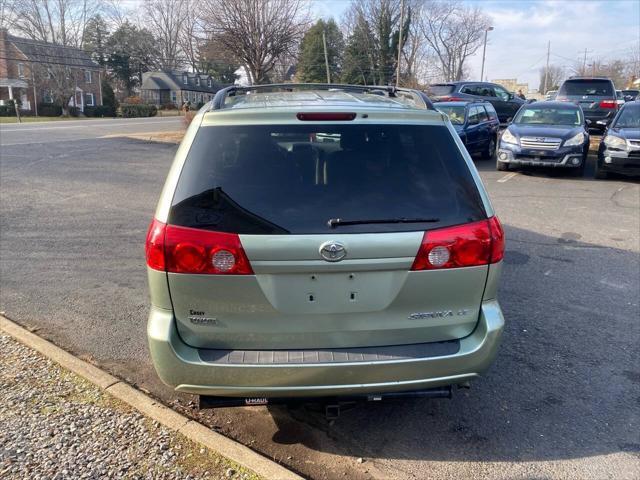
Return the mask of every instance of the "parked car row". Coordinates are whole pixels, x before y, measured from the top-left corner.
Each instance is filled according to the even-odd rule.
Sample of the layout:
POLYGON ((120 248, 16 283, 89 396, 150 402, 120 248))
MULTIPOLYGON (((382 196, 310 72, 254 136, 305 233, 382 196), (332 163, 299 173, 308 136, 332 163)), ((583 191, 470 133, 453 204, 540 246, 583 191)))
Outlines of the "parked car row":
POLYGON ((573 77, 566 80, 558 90, 548 92, 546 101, 531 103, 509 94, 501 98, 496 94, 504 88, 485 82, 456 82, 432 85, 430 91, 436 109, 447 115, 470 154, 480 153, 484 158, 492 158, 495 152, 497 170, 504 171, 521 166, 538 166, 564 168, 579 176, 583 176, 590 143, 589 130, 595 130, 604 134, 598 153, 595 178, 606 178, 610 171, 635 175, 640 173, 640 104, 637 90, 616 90, 612 81, 603 77, 573 77), (499 124, 506 122, 508 127, 498 136, 499 124), (498 109, 497 105, 502 109, 503 117, 498 109))
MULTIPOLYGON (((496 165, 498 170, 507 170, 513 167, 525 165, 568 168, 572 168, 576 174, 582 176, 589 148, 588 119, 583 121, 583 112, 580 106, 564 102, 538 102, 520 110, 511 124, 501 135, 497 155, 496 165)), ((595 177, 601 179, 607 178, 610 172, 632 175, 640 175, 640 101, 626 102, 617 112, 603 136, 598 149, 595 177)))

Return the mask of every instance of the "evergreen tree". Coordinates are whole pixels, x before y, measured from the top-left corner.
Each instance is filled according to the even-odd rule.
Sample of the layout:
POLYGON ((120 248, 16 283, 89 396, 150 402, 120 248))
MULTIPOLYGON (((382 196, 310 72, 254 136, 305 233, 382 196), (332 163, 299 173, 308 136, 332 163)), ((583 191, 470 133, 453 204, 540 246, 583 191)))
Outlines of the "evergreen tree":
POLYGON ((161 63, 158 54, 158 50, 155 39, 148 30, 136 26, 126 21, 110 36, 106 44, 107 60, 107 65, 115 78, 127 92, 130 96, 134 87, 141 83, 141 73, 155 68, 161 63))
POLYGON ((118 105, 118 103, 113 90, 109 82, 106 78, 102 78, 101 89, 102 87, 102 98, 103 106, 108 107, 113 110, 114 115, 118 105))
POLYGON ((299 81, 309 83, 327 83, 327 78, 323 39, 323 33, 325 34, 328 60, 331 82, 336 83, 339 79, 341 71, 342 59, 344 48, 344 40, 342 34, 335 21, 332 19, 325 21, 321 19, 306 32, 301 43, 298 61, 298 71, 296 75, 299 81))
POLYGON ((103 67, 106 63, 107 59, 106 50, 106 42, 109 34, 107 24, 99 14, 88 20, 84 33, 83 44, 84 49, 91 57, 97 63, 103 67))
POLYGON ((348 38, 347 44, 344 55, 344 66, 342 76, 343 83, 358 84, 376 84, 374 50, 375 40, 369 24, 363 16, 359 15, 356 20, 352 34, 348 38))

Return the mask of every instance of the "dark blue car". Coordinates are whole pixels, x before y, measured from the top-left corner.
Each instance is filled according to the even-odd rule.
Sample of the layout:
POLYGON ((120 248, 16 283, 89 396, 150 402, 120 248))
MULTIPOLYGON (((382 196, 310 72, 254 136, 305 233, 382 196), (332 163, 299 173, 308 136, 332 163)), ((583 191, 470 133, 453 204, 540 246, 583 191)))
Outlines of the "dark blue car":
POLYGON ((512 167, 527 165, 534 166, 567 168, 572 169, 575 174, 582 177, 589 147, 589 136, 583 111, 579 105, 565 102, 546 101, 525 105, 517 112, 513 120, 501 135, 497 157, 497 170, 508 170, 512 167))
POLYGON ((609 172, 640 176, 640 100, 625 103, 611 123, 599 146, 595 175, 596 178, 603 179, 608 177, 609 172))
POLYGON ((456 130, 465 146, 470 154, 479 154, 486 158, 492 158, 495 152, 497 142, 499 126, 499 121, 496 112, 491 103, 487 102, 438 102, 433 104, 435 108, 448 116, 453 126, 456 130))

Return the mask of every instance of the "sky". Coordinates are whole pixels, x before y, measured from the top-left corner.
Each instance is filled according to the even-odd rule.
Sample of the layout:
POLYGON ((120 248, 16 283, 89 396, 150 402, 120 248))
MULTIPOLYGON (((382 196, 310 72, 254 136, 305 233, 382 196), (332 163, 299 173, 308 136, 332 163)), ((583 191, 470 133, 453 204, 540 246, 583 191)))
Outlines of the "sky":
MULTIPOLYGON (((568 66, 584 58, 584 50, 587 49, 587 64, 592 59, 624 58, 635 44, 638 49, 640 42, 640 0, 464 0, 465 4, 480 7, 491 18, 494 31, 489 31, 485 67, 485 77, 491 79, 518 78, 519 82, 529 83, 529 88, 537 88, 539 83, 539 69, 546 64, 547 42, 551 42, 550 63, 568 66)), ((319 17, 326 18, 333 17, 338 21, 349 4, 349 0, 312 0, 312 12, 319 17)), ((482 47, 469 61, 472 79, 479 79, 482 59, 482 47)))

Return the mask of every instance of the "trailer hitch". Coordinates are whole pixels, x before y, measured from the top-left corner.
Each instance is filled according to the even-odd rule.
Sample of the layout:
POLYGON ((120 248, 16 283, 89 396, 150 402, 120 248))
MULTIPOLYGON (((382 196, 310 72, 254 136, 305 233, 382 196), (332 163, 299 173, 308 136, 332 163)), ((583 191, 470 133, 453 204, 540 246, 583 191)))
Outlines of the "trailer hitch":
POLYGON ((342 412, 355 408, 359 404, 364 403, 419 398, 452 398, 452 386, 448 386, 416 391, 400 392, 388 392, 376 394, 369 394, 323 397, 235 397, 199 396, 199 409, 223 408, 234 407, 268 405, 302 405, 309 404, 324 405, 325 418, 330 421, 338 419, 342 412))

